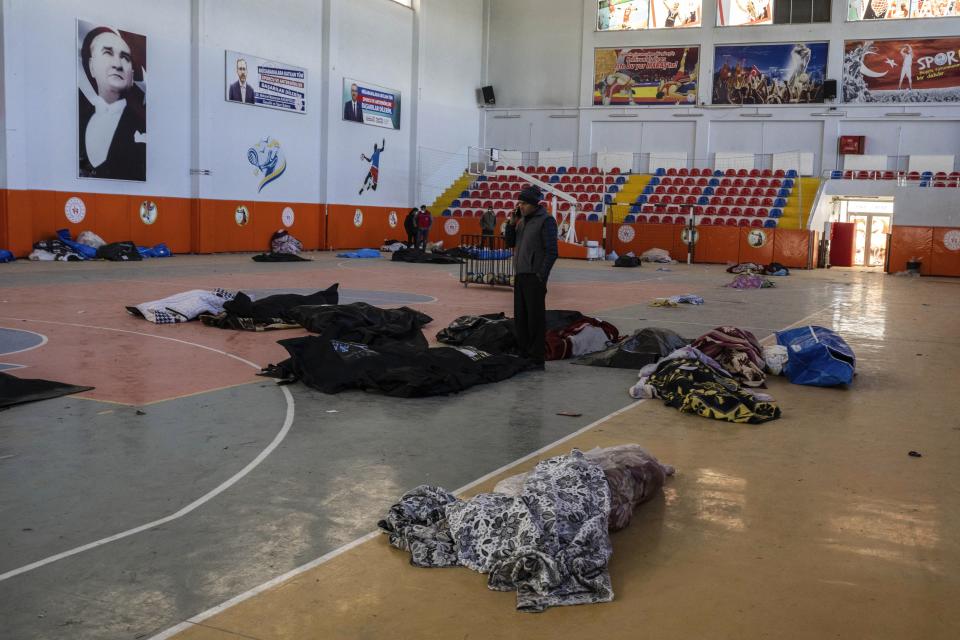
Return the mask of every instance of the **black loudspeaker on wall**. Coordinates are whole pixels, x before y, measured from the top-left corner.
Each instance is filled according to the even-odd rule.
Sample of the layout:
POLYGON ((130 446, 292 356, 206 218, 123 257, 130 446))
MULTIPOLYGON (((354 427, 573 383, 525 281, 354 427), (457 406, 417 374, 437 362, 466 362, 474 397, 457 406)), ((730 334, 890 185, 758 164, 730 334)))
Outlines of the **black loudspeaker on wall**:
POLYGON ((837 81, 833 79, 828 79, 823 82, 823 95, 824 99, 835 99, 837 96, 837 81))
POLYGON ((485 86, 481 88, 481 90, 484 104, 489 105, 496 105, 494 90, 492 86, 485 86))

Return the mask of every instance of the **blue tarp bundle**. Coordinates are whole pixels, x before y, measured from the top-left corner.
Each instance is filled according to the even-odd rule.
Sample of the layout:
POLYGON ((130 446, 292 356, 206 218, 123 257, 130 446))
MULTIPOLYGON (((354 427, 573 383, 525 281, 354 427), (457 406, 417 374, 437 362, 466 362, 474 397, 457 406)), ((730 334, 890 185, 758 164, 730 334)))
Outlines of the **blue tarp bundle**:
POLYGON ((777 342, 788 349, 788 360, 783 371, 791 382, 797 384, 817 386, 832 386, 851 383, 855 372, 856 360, 852 350, 840 336, 831 330, 818 326, 807 326, 776 333, 777 342))
POLYGON ((0 249, 0 263, 4 263, 11 262, 15 260, 13 253, 7 250, 0 249))
MULTIPOLYGON (((56 232, 59 239, 66 245, 85 259, 92 259, 96 258, 97 250, 96 248, 77 242, 73 240, 69 229, 61 229, 56 232)), ((141 256, 146 258, 169 257, 173 255, 165 243, 160 243, 151 247, 137 246, 137 251, 141 256)))
POLYGON ((354 251, 337 254, 337 257, 344 258, 380 258, 380 252, 373 249, 364 248, 354 251))

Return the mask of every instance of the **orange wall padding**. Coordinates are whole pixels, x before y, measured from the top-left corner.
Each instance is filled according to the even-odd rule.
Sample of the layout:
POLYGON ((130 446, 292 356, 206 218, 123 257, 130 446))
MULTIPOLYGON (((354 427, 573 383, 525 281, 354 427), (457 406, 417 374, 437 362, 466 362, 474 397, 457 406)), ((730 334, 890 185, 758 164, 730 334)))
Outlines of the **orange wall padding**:
POLYGON ((699 263, 734 263, 739 262, 739 241, 742 228, 737 227, 717 226, 699 226, 698 231, 698 239, 695 249, 694 262, 699 263))
POLYGON ((0 249, 9 249, 9 242, 8 225, 6 213, 6 190, 0 190, 0 249))
POLYGON ((934 228, 928 227, 898 226, 892 226, 890 250, 889 272, 894 273, 906 270, 906 262, 913 259, 918 259, 922 261, 921 274, 926 275, 932 275, 932 257, 934 228))
POLYGON ((773 232, 773 255, 772 260, 790 268, 813 268, 813 252, 816 245, 812 242, 813 232, 808 230, 775 228, 773 232))
MULTIPOLYGON (((386 239, 405 240, 406 236, 403 226, 403 221, 409 209, 401 207, 338 205, 327 205, 327 245, 331 249, 379 248, 386 239), (395 213, 395 225, 390 225, 390 212, 395 213)), ((440 218, 435 218, 433 227, 436 227, 440 218)))
POLYGON ((951 246, 956 246, 956 238, 960 233, 960 228, 934 228, 933 233, 931 271, 932 275, 953 276, 960 276, 960 250, 948 248, 945 243, 945 236, 951 232, 951 246))
MULTIPOLYGON (((773 262, 775 238, 775 234, 773 229, 752 228, 742 227, 739 228, 738 263, 746 262, 750 262, 763 265, 769 264, 773 262), (762 231, 764 239, 762 246, 752 246, 749 241, 751 231, 762 231)), ((751 237, 756 238, 761 237, 756 233, 751 237)))
POLYGON ((682 243, 680 236, 682 227, 678 225, 648 224, 612 224, 608 224, 608 235, 609 243, 617 254, 622 255, 632 252, 638 256, 649 249, 658 248, 668 251, 673 259, 686 260, 686 245, 682 243), (627 231, 621 232, 621 227, 626 227, 632 230, 632 239, 625 242, 623 237, 631 237, 627 231))
POLYGON ((301 242, 306 250, 323 248, 322 208, 320 204, 211 200, 200 199, 198 203, 199 221, 197 252, 204 253, 251 251, 268 251, 270 237, 276 231, 283 228, 282 211, 289 206, 294 212, 294 223, 286 229, 301 242), (236 224, 236 209, 242 205, 249 211, 249 222, 243 226, 236 224))

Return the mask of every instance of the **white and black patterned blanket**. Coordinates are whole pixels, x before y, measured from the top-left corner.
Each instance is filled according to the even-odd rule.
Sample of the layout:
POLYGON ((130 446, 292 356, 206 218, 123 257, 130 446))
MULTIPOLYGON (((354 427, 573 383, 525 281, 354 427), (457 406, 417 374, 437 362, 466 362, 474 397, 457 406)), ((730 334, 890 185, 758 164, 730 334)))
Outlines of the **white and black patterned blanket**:
POLYGON ((422 485, 402 496, 378 525, 389 536, 390 544, 411 553, 411 564, 423 567, 444 567, 462 565, 489 575, 488 588, 501 591, 516 590, 518 610, 539 612, 549 607, 611 601, 613 594, 607 564, 612 551, 607 528, 611 505, 610 492, 603 470, 574 449, 571 454, 541 461, 527 477, 520 495, 515 497, 498 494, 481 494, 467 500, 459 500, 443 489, 422 485))

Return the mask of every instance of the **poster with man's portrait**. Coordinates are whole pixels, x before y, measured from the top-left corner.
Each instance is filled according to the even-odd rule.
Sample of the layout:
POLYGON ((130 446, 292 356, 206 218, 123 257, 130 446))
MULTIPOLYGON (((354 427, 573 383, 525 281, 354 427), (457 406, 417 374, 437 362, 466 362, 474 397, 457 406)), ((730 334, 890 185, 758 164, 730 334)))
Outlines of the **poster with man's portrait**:
POLYGON ((78 139, 78 175, 82 178, 89 178, 140 181, 146 181, 147 120, 146 115, 146 36, 108 26, 77 20, 78 139))

